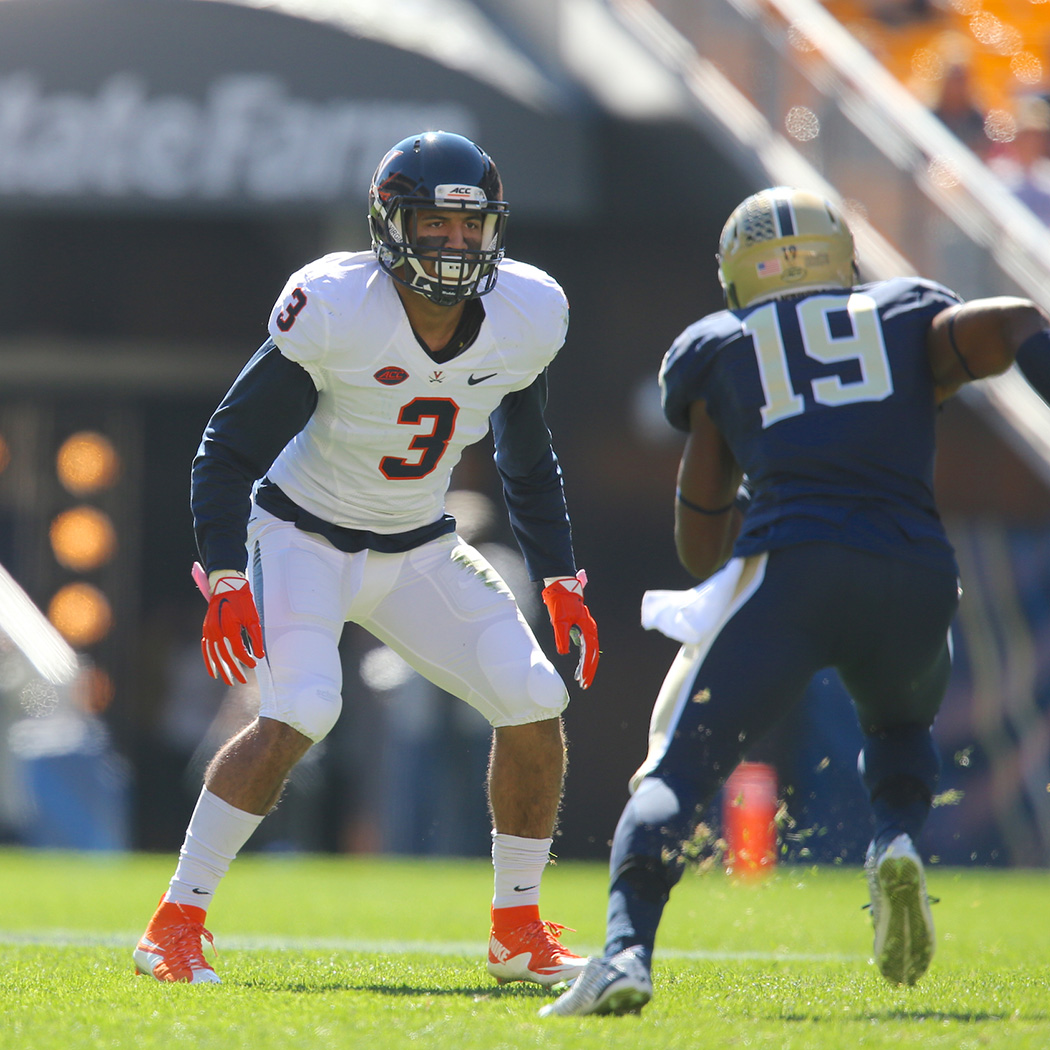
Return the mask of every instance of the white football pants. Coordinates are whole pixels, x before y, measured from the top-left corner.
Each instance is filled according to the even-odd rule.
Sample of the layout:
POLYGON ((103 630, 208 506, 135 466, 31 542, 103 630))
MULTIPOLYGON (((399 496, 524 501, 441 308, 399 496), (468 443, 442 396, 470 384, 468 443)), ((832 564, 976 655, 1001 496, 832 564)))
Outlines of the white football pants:
POLYGON ((263 626, 266 657, 256 668, 261 694, 260 715, 285 722, 316 742, 325 737, 340 715, 342 678, 338 644, 345 622, 356 622, 392 649, 425 678, 476 708, 494 727, 523 724, 556 717, 569 702, 565 684, 542 650, 501 577, 476 550, 452 533, 399 555, 374 552, 343 553, 319 536, 307 533, 253 505, 248 531, 249 575, 263 626))

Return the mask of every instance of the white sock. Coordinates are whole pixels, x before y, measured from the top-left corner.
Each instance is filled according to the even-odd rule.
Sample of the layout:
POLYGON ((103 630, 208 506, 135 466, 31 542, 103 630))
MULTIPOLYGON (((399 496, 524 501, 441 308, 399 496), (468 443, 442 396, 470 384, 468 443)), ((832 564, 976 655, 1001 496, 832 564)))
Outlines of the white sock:
POLYGON ((541 875, 549 860, 552 838, 538 839, 512 836, 492 831, 492 856, 495 878, 493 908, 514 907, 524 905, 539 905, 541 875))
POLYGON ((178 864, 165 895, 166 900, 207 909, 219 883, 228 870, 231 863, 263 818, 233 807, 204 788, 201 793, 187 829, 178 864))

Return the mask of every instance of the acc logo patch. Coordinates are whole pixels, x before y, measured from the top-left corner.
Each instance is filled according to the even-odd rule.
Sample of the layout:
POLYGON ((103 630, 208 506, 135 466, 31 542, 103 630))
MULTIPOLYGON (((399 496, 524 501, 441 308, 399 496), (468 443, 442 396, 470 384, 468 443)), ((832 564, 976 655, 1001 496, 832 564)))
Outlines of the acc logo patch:
POLYGON ((409 374, 406 370, 397 366, 387 366, 374 373, 374 378, 380 383, 384 385, 391 386, 398 385, 407 379, 409 374))

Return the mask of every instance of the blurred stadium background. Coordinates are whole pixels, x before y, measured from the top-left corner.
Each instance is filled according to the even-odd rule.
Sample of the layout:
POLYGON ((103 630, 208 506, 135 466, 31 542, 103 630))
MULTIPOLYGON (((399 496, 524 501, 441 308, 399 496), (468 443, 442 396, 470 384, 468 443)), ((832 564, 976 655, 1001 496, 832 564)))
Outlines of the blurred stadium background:
MULTIPOLYGON (((0 635, 0 841, 55 848, 177 850, 208 757, 231 729, 252 717, 252 691, 219 688, 205 676, 197 648, 202 606, 188 574, 195 555, 188 506, 188 467, 209 412, 265 335, 265 317, 288 272, 327 250, 367 248, 366 191, 372 169, 389 144, 420 128, 439 127, 472 136, 497 159, 512 207, 509 253, 549 269, 566 287, 573 310, 569 341, 554 367, 551 418, 604 655, 594 688, 569 707, 570 773, 557 854, 574 858, 604 858, 630 774, 643 756, 650 706, 675 645, 638 627, 642 590, 691 585, 673 556, 671 495, 680 442, 660 417, 655 374, 664 349, 686 324, 721 305, 713 254, 723 218, 750 191, 779 182, 811 185, 843 200, 857 229, 865 277, 918 270, 968 295, 1022 293, 1050 306, 1050 237, 1038 222, 928 110, 938 81, 962 53, 973 65, 993 133, 1010 142, 1013 99, 1050 88, 1050 3, 1027 0, 847 4, 789 0, 0 0, 0 560, 80 654, 81 674, 69 687, 53 687, 0 635)), ((937 731, 944 761, 943 797, 924 844, 945 863, 1048 866, 1050 847, 1050 412, 1010 375, 944 409, 938 475, 939 501, 960 555, 965 591, 955 634, 956 667, 937 731)), ((337 729, 296 771, 285 800, 251 844, 256 849, 482 854, 489 848, 483 793, 488 728, 422 682, 373 640, 351 629, 345 638, 346 708, 337 729)), ((858 732, 836 679, 815 680, 801 718, 754 755, 775 764, 796 827, 790 857, 857 861, 867 839, 866 808, 854 775, 858 732)), ((484 445, 463 461, 454 479, 456 516, 516 586, 543 640, 550 632, 515 556, 484 445)))

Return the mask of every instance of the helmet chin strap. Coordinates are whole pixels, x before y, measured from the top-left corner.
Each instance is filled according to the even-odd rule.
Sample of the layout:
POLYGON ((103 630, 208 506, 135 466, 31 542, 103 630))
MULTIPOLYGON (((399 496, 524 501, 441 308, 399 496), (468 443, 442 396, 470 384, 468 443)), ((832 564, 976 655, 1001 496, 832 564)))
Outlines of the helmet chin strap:
POLYGON ((461 251, 453 249, 443 255, 444 239, 415 240, 410 226, 412 213, 411 209, 396 207, 371 217, 374 249, 383 268, 396 280, 404 286, 438 305, 450 306, 486 293, 495 285, 497 267, 503 254, 499 244, 499 217, 493 214, 485 215, 480 247, 461 251), (434 273, 428 271, 427 264, 432 265, 434 273))
POLYGON ((465 260, 443 264, 440 258, 436 260, 436 274, 428 273, 420 258, 411 253, 407 253, 405 261, 412 274, 409 284, 412 289, 435 301, 439 301, 443 290, 455 296, 453 301, 457 302, 472 295, 480 278, 480 263, 465 260), (465 296, 454 295, 460 289, 470 289, 469 294, 465 296), (445 271, 452 268, 456 270, 455 274, 445 271), (436 292, 437 298, 432 297, 429 292, 436 292))
POLYGON ((427 239, 414 239, 412 231, 408 228, 413 219, 414 211, 407 209, 397 209, 389 226, 401 235, 406 282, 411 289, 440 305, 452 305, 472 295, 480 279, 480 264, 454 254, 447 258, 441 253, 445 243, 427 243, 427 239), (426 253, 435 270, 433 274, 428 271, 420 252, 426 253), (465 288, 470 289, 467 296, 455 294, 465 288), (448 296, 442 296, 442 291, 448 291, 448 296))

